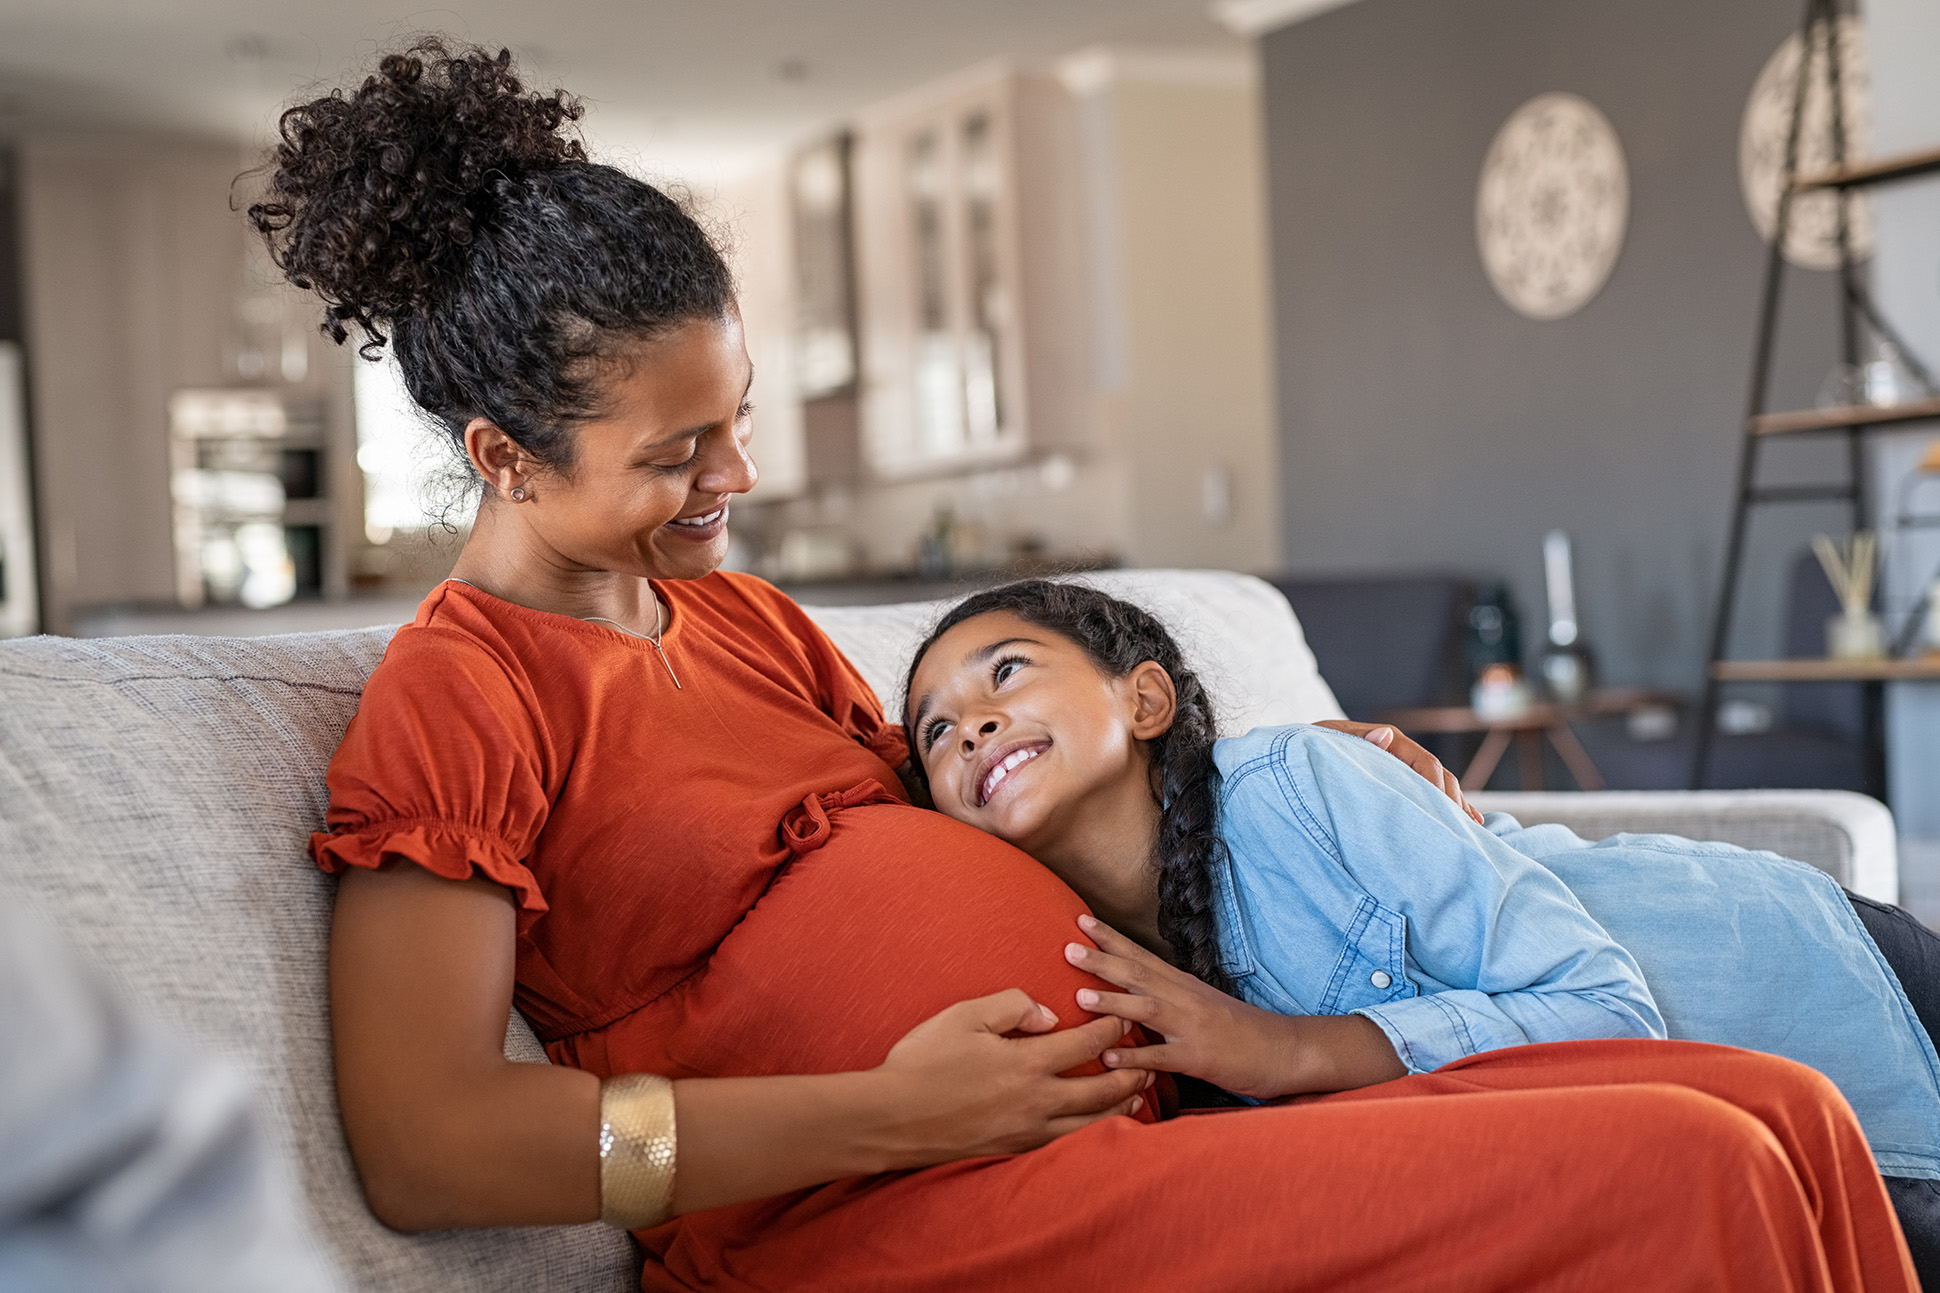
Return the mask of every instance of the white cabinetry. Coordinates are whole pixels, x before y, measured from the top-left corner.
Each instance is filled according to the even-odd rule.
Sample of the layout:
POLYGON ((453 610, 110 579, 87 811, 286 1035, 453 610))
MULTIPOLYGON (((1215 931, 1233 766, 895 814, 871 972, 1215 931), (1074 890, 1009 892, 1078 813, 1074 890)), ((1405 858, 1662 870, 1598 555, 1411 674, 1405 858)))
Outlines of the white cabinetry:
POLYGON ((1055 389, 1066 352, 1082 346, 1068 331, 1082 319, 1071 231, 1075 216, 1069 99, 1046 77, 1001 70, 977 74, 878 112, 859 132, 855 154, 857 241, 863 327, 863 454, 871 475, 892 478, 947 472, 1017 460, 1030 452, 1069 444, 1074 428, 1068 398, 1055 389))

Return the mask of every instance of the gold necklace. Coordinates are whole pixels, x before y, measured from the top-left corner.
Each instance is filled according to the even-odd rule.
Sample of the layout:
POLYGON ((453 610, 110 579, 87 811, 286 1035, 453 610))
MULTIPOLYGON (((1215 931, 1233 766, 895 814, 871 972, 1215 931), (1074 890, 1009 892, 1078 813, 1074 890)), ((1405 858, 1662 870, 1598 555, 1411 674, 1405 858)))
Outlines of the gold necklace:
MULTIPOLYGON (((662 606, 656 595, 656 627, 653 635, 642 634, 617 621, 600 616, 578 617, 584 622, 598 622, 607 624, 630 636, 646 641, 652 646, 677 690, 684 690, 660 644, 665 631, 662 625, 662 606)), ((454 576, 449 578, 449 582, 458 582, 477 589, 477 585, 454 576)))
POLYGON ((684 690, 661 646, 661 639, 664 635, 663 618, 663 608, 656 595, 656 608, 655 631, 651 634, 642 634, 615 620, 599 616, 579 617, 586 622, 595 622, 607 624, 628 635, 648 642, 666 669, 677 690, 684 690))

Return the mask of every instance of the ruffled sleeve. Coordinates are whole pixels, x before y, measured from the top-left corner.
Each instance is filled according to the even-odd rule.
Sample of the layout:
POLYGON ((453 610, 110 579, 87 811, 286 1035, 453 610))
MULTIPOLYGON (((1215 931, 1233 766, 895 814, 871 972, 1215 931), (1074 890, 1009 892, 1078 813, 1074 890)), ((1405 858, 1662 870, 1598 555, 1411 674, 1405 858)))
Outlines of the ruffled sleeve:
POLYGON ((451 880, 481 876, 512 889, 520 909, 521 929, 549 906, 527 862, 550 808, 546 770, 552 761, 543 728, 500 662, 460 638, 421 628, 405 628, 373 675, 328 773, 328 830, 312 834, 311 855, 327 874, 401 858, 451 880))

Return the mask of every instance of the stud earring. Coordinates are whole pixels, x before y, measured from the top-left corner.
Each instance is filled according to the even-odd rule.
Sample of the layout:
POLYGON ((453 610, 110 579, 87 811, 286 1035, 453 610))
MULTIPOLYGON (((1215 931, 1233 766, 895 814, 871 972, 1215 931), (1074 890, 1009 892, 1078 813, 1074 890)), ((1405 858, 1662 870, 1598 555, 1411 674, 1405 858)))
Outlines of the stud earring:
POLYGON ((517 486, 509 491, 509 496, 513 502, 521 502, 526 501, 528 494, 524 486, 517 486))

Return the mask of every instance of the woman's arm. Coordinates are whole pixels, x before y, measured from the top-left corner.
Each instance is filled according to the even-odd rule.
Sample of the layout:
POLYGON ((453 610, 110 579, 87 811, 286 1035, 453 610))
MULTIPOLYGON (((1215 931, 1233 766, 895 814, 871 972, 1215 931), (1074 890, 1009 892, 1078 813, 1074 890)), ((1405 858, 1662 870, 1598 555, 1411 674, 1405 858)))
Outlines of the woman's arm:
MULTIPOLYGON (((372 1210, 388 1225, 405 1230, 488 1225, 578 1223, 599 1217, 599 1082, 592 1074, 559 1066, 508 1062, 502 1045, 514 980, 515 910, 507 889, 486 880, 449 881, 408 864, 351 870, 341 878, 332 932, 330 974, 337 1082, 345 1128, 372 1210)), ((1104 1117, 1131 1111, 1149 1077, 1128 1071, 1067 1080, 1056 1075, 1096 1057, 1123 1036, 1123 1023, 1107 1017, 1051 1036, 1012 1038, 1004 1033, 1045 1031, 1053 1025, 1023 993, 1014 991, 954 1006, 910 1032, 876 1070, 826 1075, 685 1080, 674 1083, 679 1142, 674 1201, 676 1213, 724 1205, 850 1176, 1027 1149, 1104 1117)))

